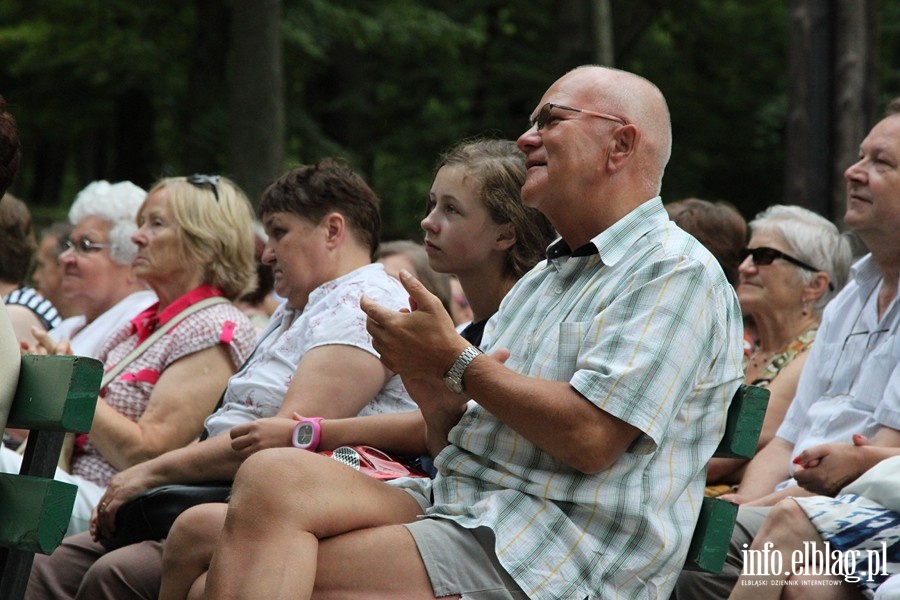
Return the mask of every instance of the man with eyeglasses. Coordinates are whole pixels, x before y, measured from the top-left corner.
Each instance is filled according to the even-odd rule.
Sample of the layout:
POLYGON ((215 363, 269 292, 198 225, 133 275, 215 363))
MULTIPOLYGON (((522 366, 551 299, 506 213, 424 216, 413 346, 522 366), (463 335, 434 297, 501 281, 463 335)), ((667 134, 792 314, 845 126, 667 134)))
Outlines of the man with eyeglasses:
POLYGON ((482 351, 461 339, 439 301, 406 272, 400 276, 411 296, 410 309, 397 313, 364 298, 368 328, 387 368, 399 373, 428 421, 429 448, 436 454, 437 478, 378 485, 364 476, 347 472, 338 491, 309 469, 302 455, 266 450, 249 459, 238 474, 225 528, 209 571, 207 594, 217 598, 308 598, 313 589, 331 597, 566 598, 665 598, 684 560, 703 494, 705 467, 721 436, 728 403, 741 381, 741 314, 732 288, 709 251, 670 222, 658 194, 672 143, 667 103, 655 85, 631 73, 599 67, 583 67, 567 73, 547 90, 518 144, 527 159, 523 202, 542 211, 562 237, 549 248, 549 258, 517 283, 486 327, 482 351), (293 460, 285 478, 265 475, 293 460), (316 489, 300 503, 289 490, 316 489))
POLYGON ((877 447, 900 447, 900 370, 895 348, 900 317, 897 294, 900 271, 900 147, 900 97, 890 104, 885 118, 875 125, 860 145, 859 160, 845 170, 847 205, 844 221, 857 234, 871 251, 851 268, 851 282, 828 304, 790 407, 774 439, 753 458, 733 499, 741 504, 725 568, 719 576, 685 571, 680 577, 674 597, 681 599, 718 599, 727 597, 744 568, 742 551, 747 550, 772 507, 786 498, 816 494, 832 495, 878 461, 883 454, 877 447), (854 445, 854 440, 871 439, 874 446, 854 445))

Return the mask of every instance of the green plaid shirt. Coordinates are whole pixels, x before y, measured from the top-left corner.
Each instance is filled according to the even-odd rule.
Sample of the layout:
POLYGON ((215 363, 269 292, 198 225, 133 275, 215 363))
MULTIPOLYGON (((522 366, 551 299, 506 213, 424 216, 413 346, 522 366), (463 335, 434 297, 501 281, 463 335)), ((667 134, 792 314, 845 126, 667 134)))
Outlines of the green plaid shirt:
POLYGON ((555 257, 536 266, 512 289, 486 328, 484 350, 507 347, 512 353, 505 366, 540 379, 567 381, 591 403, 643 431, 635 443, 613 466, 595 475, 585 475, 555 460, 481 407, 472 405, 450 434, 450 443, 435 460, 439 473, 433 483, 434 503, 427 516, 452 519, 468 528, 487 526, 495 532, 498 559, 530 597, 552 599, 667 598, 682 566, 703 496, 706 465, 722 435, 728 404, 742 378, 742 321, 735 293, 712 256, 697 241, 670 222, 659 197, 645 203, 591 241, 599 253, 555 257))

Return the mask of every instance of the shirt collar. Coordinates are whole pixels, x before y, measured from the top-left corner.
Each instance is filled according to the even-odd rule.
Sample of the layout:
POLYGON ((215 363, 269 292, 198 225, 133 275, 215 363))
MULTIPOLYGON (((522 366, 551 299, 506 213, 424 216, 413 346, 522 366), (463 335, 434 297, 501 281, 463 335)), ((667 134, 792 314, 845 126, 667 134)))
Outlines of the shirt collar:
POLYGON ((623 258, 636 241, 653 229, 665 224, 669 219, 662 202, 661 198, 657 196, 641 204, 611 226, 594 237, 586 244, 572 251, 565 241, 561 239, 551 245, 547 250, 548 262, 552 263, 572 257, 587 256, 599 254, 604 264, 613 265, 623 258))
MULTIPOLYGON (((874 294, 878 287, 883 281, 883 272, 873 257, 871 253, 864 256, 853 264, 850 271, 850 275, 852 279, 857 285, 857 292, 861 302, 865 305, 870 297, 874 294)), ((889 304, 887 309, 884 314, 883 318, 893 310, 893 306, 899 301, 896 296, 889 304)))
POLYGON ((580 257, 593 255, 599 252, 596 246, 591 242, 584 244, 573 252, 564 239, 560 239, 547 248, 547 256, 548 260, 553 260, 568 257, 580 257))
POLYGON ((196 303, 207 298, 224 295, 221 291, 208 284, 203 284, 181 296, 158 313, 159 301, 153 304, 131 320, 134 332, 138 334, 138 344, 148 337, 161 325, 166 323, 183 310, 196 303))
POLYGON ((851 278, 856 282, 863 294, 869 294, 874 286, 878 284, 882 275, 870 252, 853 264, 850 271, 851 278))

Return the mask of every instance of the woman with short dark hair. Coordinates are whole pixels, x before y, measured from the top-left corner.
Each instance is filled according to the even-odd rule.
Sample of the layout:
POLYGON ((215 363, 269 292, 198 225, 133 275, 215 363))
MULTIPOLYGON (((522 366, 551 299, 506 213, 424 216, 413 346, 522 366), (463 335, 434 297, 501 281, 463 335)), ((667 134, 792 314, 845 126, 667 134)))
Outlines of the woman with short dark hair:
MULTIPOLYGON (((91 532, 67 538, 52 556, 36 557, 28 590, 29 598, 82 598, 135 596, 157 597, 162 541, 148 540, 107 551, 101 542, 111 537, 118 524, 116 517, 121 505, 147 489, 171 483, 203 484, 230 480, 245 456, 230 437, 237 428, 254 429, 253 441, 264 446, 288 444, 295 425, 294 414, 333 418, 411 410, 414 406, 399 377, 382 364, 365 327, 366 318, 359 305, 363 293, 397 309, 406 305, 408 297, 401 285, 372 262, 372 240, 380 236, 379 200, 361 177, 341 161, 329 159, 295 168, 273 182, 264 193, 258 210, 267 235, 261 261, 273 271, 275 292, 286 301, 276 309, 250 358, 226 384, 221 406, 205 420, 206 439, 168 452, 117 474, 100 500, 91 532)), ((176 254, 176 245, 163 244, 164 233, 153 234, 155 211, 146 212, 147 237, 157 236, 158 256, 176 254)), ((135 266, 141 272, 155 261, 144 249, 140 231, 136 239, 142 247, 135 266)))

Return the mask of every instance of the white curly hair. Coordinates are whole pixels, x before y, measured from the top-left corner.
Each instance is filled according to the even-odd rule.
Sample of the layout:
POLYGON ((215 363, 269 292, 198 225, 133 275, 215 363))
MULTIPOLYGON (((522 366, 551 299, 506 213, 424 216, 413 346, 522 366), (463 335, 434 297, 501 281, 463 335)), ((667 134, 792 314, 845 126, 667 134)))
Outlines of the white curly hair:
POLYGON ((73 226, 90 216, 97 216, 109 222, 110 257, 114 262, 125 265, 131 264, 137 252, 137 248, 130 238, 137 231, 136 215, 147 195, 147 191, 128 181, 113 183, 103 180, 99 180, 91 183, 79 192, 69 212, 69 219, 73 226))

